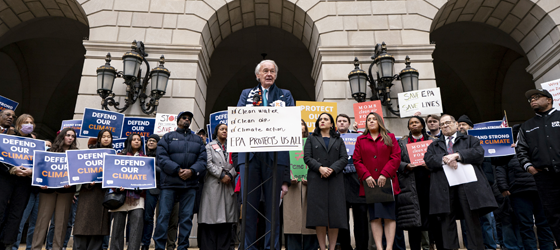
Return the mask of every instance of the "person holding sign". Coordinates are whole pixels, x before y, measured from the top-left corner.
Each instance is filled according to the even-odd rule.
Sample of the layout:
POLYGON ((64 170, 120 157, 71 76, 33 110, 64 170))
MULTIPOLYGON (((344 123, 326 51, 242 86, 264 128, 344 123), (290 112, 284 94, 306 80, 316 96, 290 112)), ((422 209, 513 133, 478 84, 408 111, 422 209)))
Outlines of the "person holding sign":
MULTIPOLYGON (((401 158, 401 150, 394 135, 388 132, 380 115, 374 112, 370 112, 366 117, 366 129, 362 135, 357 139, 353 156, 353 161, 357 171, 359 179, 361 183, 360 190, 360 196, 365 196, 364 184, 370 188, 379 188, 392 183, 393 194, 396 195, 400 193, 399 182, 397 176, 397 170, 399 166, 401 158)), ((396 228, 396 201, 368 204, 369 216, 372 231, 377 249, 383 249, 382 240, 383 233, 385 232, 386 244, 386 249, 392 249, 394 241, 396 228), (381 223, 384 222, 384 227, 381 223)))
MULTIPOLYGON (((278 75, 278 67, 274 61, 270 60, 263 60, 256 66, 255 71, 256 78, 259 84, 253 88, 243 90, 239 100, 236 106, 275 106, 280 107, 295 106, 295 103, 289 90, 280 89, 274 83, 278 75)), ((272 168, 274 156, 273 152, 257 152, 253 153, 249 153, 249 167, 248 190, 253 190, 265 180, 273 175, 272 168)), ((289 171, 289 152, 279 152, 277 166, 278 175, 283 176, 282 182, 278 182, 276 190, 280 190, 280 184, 282 192, 281 199, 287 192, 290 184, 289 171)), ((245 233, 244 246, 251 246, 256 240, 257 224, 258 212, 249 205, 246 211, 246 229, 245 233)), ((266 207, 266 231, 271 230, 272 202, 272 181, 268 181, 263 184, 262 190, 266 207)), ((265 236, 265 246, 269 247, 273 241, 276 249, 280 249, 280 228, 279 213, 276 213, 275 234, 271 239, 270 233, 265 236)), ((250 193, 246 199, 252 206, 257 207, 261 198, 261 188, 250 193)), ((238 153, 238 165, 245 165, 246 153, 238 153)), ((241 180, 243 183, 244 171, 244 167, 241 167, 241 180)), ((248 249, 256 250, 256 246, 254 245, 248 249)))
MULTIPOLYGON (((102 187, 102 183, 97 183, 93 182, 89 184, 82 184, 80 191, 80 196, 76 211, 74 228, 73 232, 74 238, 73 250, 102 250, 103 237, 110 234, 110 227, 111 223, 108 210, 102 204, 104 200, 106 191, 102 187)), ((112 149, 113 136, 111 130, 105 129, 99 132, 97 138, 97 143, 90 149, 112 149)))
POLYGON ((401 162, 398 171, 399 184, 401 192, 397 197, 397 210, 399 225, 403 230, 408 230, 410 250, 421 250, 422 231, 428 231, 429 227, 429 212, 430 172, 425 163, 418 165, 413 164, 410 157, 413 152, 408 152, 407 145, 425 142, 432 140, 426 132, 426 124, 422 118, 418 116, 413 116, 408 121, 409 135, 401 138, 398 142, 401 149, 401 162))
MULTIPOLYGON (((76 190, 75 186, 66 185, 62 188, 48 188, 45 186, 41 187, 41 193, 39 196, 39 202, 38 215, 33 236, 32 247, 33 250, 41 250, 46 236, 50 221, 54 214, 54 221, 55 227, 53 241, 53 250, 62 250, 65 239, 66 232, 71 210, 73 197, 76 190)), ((69 150, 73 150, 77 149, 76 138, 76 132, 71 128, 64 128, 57 136, 52 146, 49 151, 63 153, 69 150)))
POLYGON ((441 115, 440 122, 443 136, 431 143, 424 156, 424 160, 431 172, 430 195, 430 215, 437 215, 440 220, 444 249, 454 249, 459 248, 456 219, 460 217, 464 218, 468 229, 467 236, 469 247, 473 249, 484 249, 482 232, 479 217, 492 211, 498 207, 490 186, 481 168, 484 157, 484 151, 478 138, 458 132, 458 122, 451 115, 441 115), (459 168, 458 162, 473 165, 477 181, 451 186, 443 168, 448 166, 453 169, 459 168))
MULTIPOLYGON (((111 189, 115 192, 126 192, 126 199, 124 204, 120 207, 110 211, 113 216, 113 223, 110 246, 111 250, 124 250, 124 238, 125 224, 128 224, 130 230, 127 236, 128 245, 126 249, 135 250, 139 250, 141 243, 144 218, 144 213, 145 191, 135 190, 125 190, 122 186, 119 190, 111 189)), ((120 155, 146 157, 141 147, 142 143, 142 139, 140 135, 136 134, 130 134, 127 139, 125 148, 121 151, 120 155)))
POLYGON ((344 188, 344 180, 342 172, 348 161, 348 157, 345 144, 340 136, 336 131, 335 122, 332 116, 328 113, 322 113, 317 120, 315 124, 315 129, 306 141, 304 149, 304 158, 305 164, 309 167, 308 176, 308 201, 306 227, 316 229, 318 241, 321 250, 326 250, 326 244, 325 238, 328 230, 329 250, 335 249, 339 228, 348 229, 348 219, 346 215, 346 202, 344 188))

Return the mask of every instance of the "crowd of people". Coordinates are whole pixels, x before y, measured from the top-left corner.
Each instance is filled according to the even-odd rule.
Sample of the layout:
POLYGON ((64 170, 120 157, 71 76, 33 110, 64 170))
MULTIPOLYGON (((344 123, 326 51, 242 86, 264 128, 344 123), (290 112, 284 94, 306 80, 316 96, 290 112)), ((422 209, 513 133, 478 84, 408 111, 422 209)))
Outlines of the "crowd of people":
MULTIPOLYGON (((299 180, 291 173, 288 152, 278 152, 277 172, 273 173, 274 152, 230 153, 227 148, 228 126, 220 123, 212 132, 212 141, 206 144, 204 132, 192 133, 190 127, 194 114, 186 110, 177 115, 177 129, 162 136, 150 135, 144 153, 140 135, 130 134, 120 154, 135 157, 155 157, 157 188, 148 190, 116 188, 105 190, 100 183, 52 188, 31 186, 32 168, 0 163, 0 241, 2 250, 17 250, 23 234, 27 234, 26 249, 66 249, 71 234, 75 250, 124 250, 147 250, 153 240, 156 250, 187 250, 193 226, 193 214, 197 214, 198 229, 196 237, 199 249, 234 249, 241 219, 246 221, 245 238, 240 240, 246 249, 280 249, 282 227, 287 250, 307 249, 405 249, 404 231, 408 231, 410 250, 445 249, 460 249, 456 220, 460 220, 464 239, 467 249, 501 249, 516 250, 555 249, 560 238, 560 113, 552 107, 553 97, 545 90, 529 90, 525 96, 537 114, 525 123, 513 126, 516 155, 486 158, 479 140, 465 132, 473 127, 472 121, 464 115, 457 119, 450 115, 412 116, 407 123, 409 133, 397 140, 378 113, 367 114, 365 129, 360 133, 347 114, 319 114, 314 131, 309 131, 306 122, 301 121, 302 138, 307 138, 304 145, 304 161, 308 169, 307 177, 299 180), (444 168, 460 168, 472 164, 477 181, 454 186, 449 185, 444 168), (431 141, 424 156, 424 164, 416 165, 412 163, 406 144, 431 141), (377 188, 388 188, 394 195, 394 201, 366 202, 365 193, 377 188), (125 194, 125 202, 119 208, 109 209, 103 205, 106 194, 125 194), (357 138, 353 154, 349 156, 341 134, 362 133, 357 138), (248 197, 241 197, 245 187, 241 184, 246 174, 247 178, 248 197), (274 188, 270 178, 274 174, 282 178, 274 188), (278 199, 272 192, 280 190, 281 208, 276 207, 278 199), (245 218, 240 217, 241 206, 246 206, 245 218), (275 235, 269 234, 274 220, 275 235), (351 244, 351 230, 354 236, 355 248, 351 244), (354 227, 350 228, 350 209, 354 227), (22 232, 27 221, 29 230, 22 232), (247 159, 248 173, 244 172, 247 159)), ((278 88, 274 83, 279 70, 273 60, 263 60, 254 70, 259 85, 243 91, 237 106, 295 106, 290 91, 278 88)), ((0 130, 4 134, 35 138, 33 117, 24 113, 17 119, 13 110, 1 110, 0 115, 0 130)), ((59 152, 78 149, 75 130, 66 127, 60 131, 52 142, 47 142, 48 151, 59 152)), ((113 136, 110 130, 103 130, 87 143, 90 149, 113 148, 113 136)))

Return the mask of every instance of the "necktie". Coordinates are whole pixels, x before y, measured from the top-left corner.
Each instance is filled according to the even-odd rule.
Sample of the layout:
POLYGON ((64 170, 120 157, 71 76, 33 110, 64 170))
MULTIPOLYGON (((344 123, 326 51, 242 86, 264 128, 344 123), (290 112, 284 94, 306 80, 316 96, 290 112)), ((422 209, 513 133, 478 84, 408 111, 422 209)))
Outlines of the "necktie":
POLYGON ((267 91, 265 88, 263 96, 263 106, 268 106, 267 95, 267 91))
POLYGON ((454 153, 453 150, 453 136, 451 136, 450 135, 448 144, 447 148, 447 152, 450 154, 454 153))

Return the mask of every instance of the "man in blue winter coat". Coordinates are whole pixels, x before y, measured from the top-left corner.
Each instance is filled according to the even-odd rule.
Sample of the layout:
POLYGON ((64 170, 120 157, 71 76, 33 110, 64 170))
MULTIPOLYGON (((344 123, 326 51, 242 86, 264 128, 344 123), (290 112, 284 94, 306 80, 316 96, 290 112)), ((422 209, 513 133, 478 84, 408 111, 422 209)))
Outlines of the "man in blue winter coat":
POLYGON ((189 111, 179 112, 177 119, 177 130, 164 135, 158 143, 157 150, 157 162, 161 170, 160 180, 161 184, 160 203, 159 202, 160 210, 154 235, 155 249, 160 250, 164 250, 167 239, 167 231, 171 213, 175 202, 179 202, 179 224, 178 250, 186 250, 189 246, 189 237, 192 227, 192 223, 193 211, 198 183, 198 177, 204 175, 206 170, 207 158, 205 146, 201 138, 197 135, 192 133, 189 128, 193 118, 193 114, 189 111))

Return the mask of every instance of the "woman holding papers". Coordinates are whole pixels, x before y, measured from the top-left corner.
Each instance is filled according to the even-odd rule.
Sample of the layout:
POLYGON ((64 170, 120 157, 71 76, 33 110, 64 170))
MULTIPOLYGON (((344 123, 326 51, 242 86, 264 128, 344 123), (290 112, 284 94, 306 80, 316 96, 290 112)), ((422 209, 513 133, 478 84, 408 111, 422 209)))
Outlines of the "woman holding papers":
POLYGON ((336 131, 333 117, 327 113, 322 113, 317 120, 315 124, 315 129, 311 135, 307 138, 304 149, 304 162, 309 167, 308 176, 308 201, 306 227, 316 229, 318 239, 321 250, 326 250, 326 243, 325 239, 328 227, 329 241, 329 249, 334 250, 336 244, 339 228, 347 229, 348 220, 346 214, 346 202, 344 188, 344 181, 342 171, 347 164, 348 156, 344 142, 340 136, 336 131))
MULTIPOLYGON (((126 199, 124 204, 120 207, 114 210, 110 210, 113 216, 113 224, 110 245, 111 250, 124 250, 124 238, 125 224, 129 225, 130 232, 127 236, 128 245, 127 249, 132 250, 139 250, 140 248, 143 229, 144 213, 145 191, 133 190, 126 190, 121 187, 117 192, 126 192, 126 199), (126 222, 128 216, 128 223, 126 222)), ((127 137, 125 148, 121 151, 120 155, 135 156, 145 157, 145 156, 141 148, 142 144, 142 138, 137 134, 132 134, 127 137)))
MULTIPOLYGON (((429 191, 430 181, 429 176, 430 172, 427 168, 426 164, 416 165, 411 162, 410 156, 412 153, 407 150, 407 144, 419 143, 419 145, 432 140, 426 132, 426 124, 422 117, 414 116, 408 120, 409 135, 403 137, 398 141, 401 151, 401 162, 397 174, 401 191, 397 198, 397 214, 399 227, 404 230, 408 230, 409 238, 409 243, 411 250, 421 250, 422 231, 428 231, 429 205, 429 191)), ((422 148, 426 150, 427 146, 422 148)))
MULTIPOLYGON (((61 250, 65 239, 69 216, 71 211, 72 201, 76 190, 75 186, 66 185, 64 188, 53 188, 41 187, 41 192, 39 196, 39 200, 38 215, 33 236, 32 247, 33 250, 41 250, 49 227, 49 225, 54 212, 54 221, 55 227, 53 241, 53 250, 61 250)), ((51 152, 58 152, 63 153, 67 150, 71 150, 78 149, 76 143, 76 134, 73 128, 65 128, 56 137, 52 146, 49 150, 51 152)))
MULTIPOLYGON (((400 193, 397 171, 401 160, 401 150, 394 135, 388 132, 384 124, 381 116, 376 113, 372 112, 366 116, 366 129, 362 135, 357 139, 353 156, 353 161, 356 168, 361 185, 360 190, 360 195, 365 197, 364 184, 371 188, 379 188, 385 186, 385 184, 389 185, 392 179, 393 194, 396 195, 400 193)), ((396 201, 368 204, 368 207, 372 231, 377 249, 383 249, 382 242, 383 231, 385 235, 387 246, 385 249, 392 249, 395 236, 396 224, 396 201), (384 220, 384 229, 381 221, 384 220)))
MULTIPOLYGON (((106 191, 102 189, 102 183, 82 184, 80 191, 80 197, 76 212, 73 236, 74 234, 74 241, 73 250, 102 250, 103 237, 110 234, 110 219, 108 211, 102 204, 103 203, 106 191)), ((111 130, 104 129, 99 132, 96 143, 90 148, 95 149, 113 149, 113 140, 111 130)))

